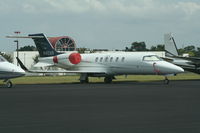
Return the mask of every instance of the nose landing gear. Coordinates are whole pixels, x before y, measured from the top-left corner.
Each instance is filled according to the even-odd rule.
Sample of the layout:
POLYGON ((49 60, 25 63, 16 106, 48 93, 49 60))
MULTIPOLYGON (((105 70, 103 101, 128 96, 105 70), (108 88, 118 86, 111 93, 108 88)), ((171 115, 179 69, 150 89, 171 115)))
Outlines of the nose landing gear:
POLYGON ((164 84, 169 84, 169 80, 165 75, 164 84))

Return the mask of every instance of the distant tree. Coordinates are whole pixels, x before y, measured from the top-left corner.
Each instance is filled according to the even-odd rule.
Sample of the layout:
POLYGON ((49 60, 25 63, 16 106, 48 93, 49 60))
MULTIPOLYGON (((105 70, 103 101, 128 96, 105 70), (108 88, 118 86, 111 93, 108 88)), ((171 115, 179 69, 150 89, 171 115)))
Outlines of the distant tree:
POLYGON ((158 51, 156 49, 158 48, 155 46, 151 46, 150 51, 158 51))
POLYGON ((194 53, 195 49, 195 46, 191 45, 186 47, 183 49, 187 52, 193 51, 194 53))
POLYGON ((164 45, 160 44, 156 46, 152 46, 150 49, 150 51, 165 51, 164 45))
POLYGON ((200 57, 200 48, 198 46, 196 53, 195 51, 195 56, 198 57, 200 57))
POLYGON ((125 47, 125 51, 130 51, 132 50, 127 47, 125 47))
POLYGON ((19 51, 36 51, 38 49, 34 46, 33 46, 28 45, 28 46, 21 47, 20 46, 19 51))
POLYGON ((191 51, 188 52, 188 53, 190 57, 194 57, 195 56, 195 52, 191 51))
POLYGON ((90 49, 86 48, 77 48, 78 53, 86 53, 84 52, 89 50, 90 49))
POLYGON ((165 50, 164 45, 160 44, 161 45, 157 45, 157 51, 164 51, 165 50))
POLYGON ((185 52, 186 51, 182 48, 180 49, 178 49, 178 51, 179 55, 183 55, 185 52))
POLYGON ((189 46, 187 46, 183 48, 179 49, 178 48, 178 53, 181 55, 185 54, 183 53, 188 53, 190 57, 191 56, 198 56, 196 55, 197 53, 195 46, 191 45, 189 46))
POLYGON ((1 52, 0 51, 0 55, 2 55, 7 61, 12 63, 13 61, 13 59, 11 55, 9 54, 5 54, 1 52))
POLYGON ((147 51, 148 49, 147 50, 145 42, 133 42, 131 45, 130 51, 147 51))

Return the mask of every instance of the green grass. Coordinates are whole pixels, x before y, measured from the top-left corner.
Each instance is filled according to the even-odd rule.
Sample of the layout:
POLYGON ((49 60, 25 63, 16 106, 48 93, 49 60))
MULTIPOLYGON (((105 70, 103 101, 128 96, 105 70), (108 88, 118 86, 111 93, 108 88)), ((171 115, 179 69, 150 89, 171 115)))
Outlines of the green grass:
MULTIPOLYGON (((77 75, 75 76, 45 76, 29 77, 27 76, 14 79, 12 79, 13 84, 51 84, 68 83, 79 83, 79 76, 77 75)), ((124 76, 116 76, 116 80, 114 80, 114 82, 117 81, 117 82, 122 81, 132 81, 141 82, 158 81, 163 80, 164 78, 163 76, 151 75, 131 75, 126 77, 124 76)), ((191 73, 183 73, 185 74, 180 74, 176 76, 168 76, 169 80, 195 80, 200 79, 200 75, 191 73)), ((98 82, 103 82, 103 78, 96 78, 90 77, 89 79, 91 83, 98 82)), ((1 84, 3 84, 3 81, 1 81, 1 84)))

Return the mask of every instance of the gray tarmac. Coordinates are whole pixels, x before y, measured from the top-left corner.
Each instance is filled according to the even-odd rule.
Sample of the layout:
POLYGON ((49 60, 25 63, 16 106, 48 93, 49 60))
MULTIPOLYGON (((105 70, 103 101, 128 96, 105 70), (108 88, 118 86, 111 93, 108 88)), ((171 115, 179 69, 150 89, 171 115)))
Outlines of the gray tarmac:
POLYGON ((117 82, 110 84, 97 83, 89 84, 79 84, 75 83, 69 84, 56 84, 34 85, 16 85, 11 89, 0 87, 0 133, 89 133, 103 133, 107 132, 112 133, 188 133, 200 133, 200 80, 195 81, 171 81, 169 85, 166 85, 161 82, 117 82))

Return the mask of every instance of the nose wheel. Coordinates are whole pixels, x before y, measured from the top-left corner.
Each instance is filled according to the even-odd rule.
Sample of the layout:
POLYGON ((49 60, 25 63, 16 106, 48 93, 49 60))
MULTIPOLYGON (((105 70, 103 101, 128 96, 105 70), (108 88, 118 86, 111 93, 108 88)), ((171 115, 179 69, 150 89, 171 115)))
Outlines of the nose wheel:
POLYGON ((165 76, 164 83, 165 84, 169 84, 169 79, 166 77, 165 76))

